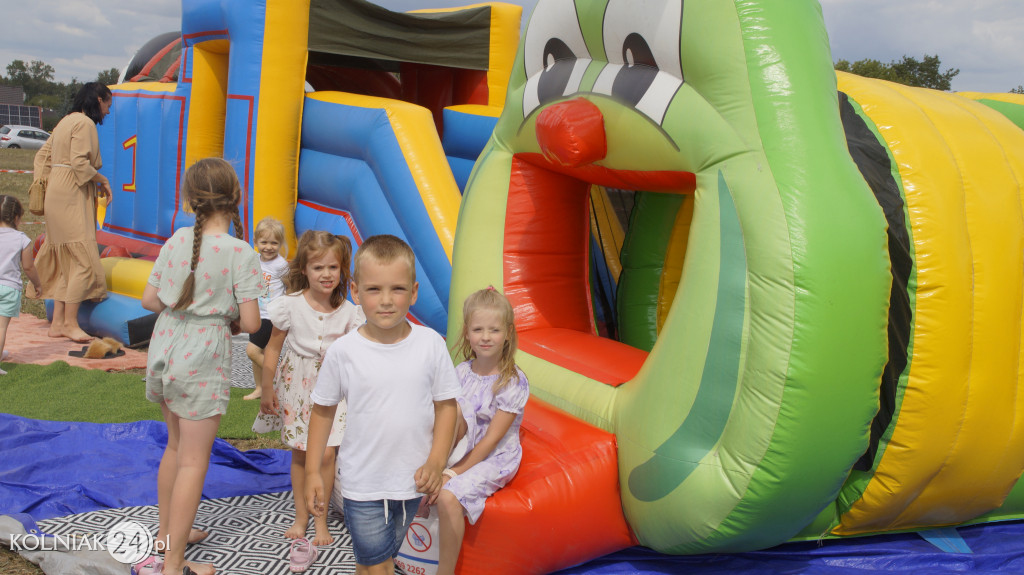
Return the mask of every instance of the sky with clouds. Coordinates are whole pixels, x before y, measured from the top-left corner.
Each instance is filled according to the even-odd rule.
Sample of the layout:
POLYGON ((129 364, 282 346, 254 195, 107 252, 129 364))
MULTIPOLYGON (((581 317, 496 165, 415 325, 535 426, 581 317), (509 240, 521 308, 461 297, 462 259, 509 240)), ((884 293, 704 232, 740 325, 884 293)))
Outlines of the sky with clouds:
MULTIPOLYGON (((987 92, 1005 92, 1024 83, 1024 6, 1021 0, 821 0, 834 58, 853 61, 871 57, 886 63, 908 55, 920 59, 926 54, 940 56, 943 70, 959 67, 961 73, 953 79, 953 89, 987 92)), ((6 74, 6 65, 14 60, 42 60, 56 69, 55 80, 67 82, 74 76, 82 81, 94 80, 98 72, 112 68, 124 69, 137 49, 157 34, 180 29, 181 0, 32 0, 25 2, 3 0, 6 25, 0 32, 0 73, 6 74)), ((376 2, 396 10, 470 4, 472 0, 380 0, 376 2)), ((518 0, 529 9, 536 0, 518 0)))

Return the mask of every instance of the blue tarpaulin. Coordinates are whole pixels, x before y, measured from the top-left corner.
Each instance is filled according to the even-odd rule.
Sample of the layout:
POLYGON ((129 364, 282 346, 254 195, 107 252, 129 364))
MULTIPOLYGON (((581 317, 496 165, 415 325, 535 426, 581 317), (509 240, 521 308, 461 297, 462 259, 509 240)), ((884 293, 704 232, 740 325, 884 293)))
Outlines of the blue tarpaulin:
POLYGON ((749 575, 772 574, 797 575, 860 575, 886 573, 938 574, 942 573, 1007 574, 1024 573, 1024 522, 1017 521, 961 527, 956 530, 974 553, 944 553, 916 533, 893 534, 786 544, 766 550, 731 554, 711 554, 688 556, 665 556, 645 548, 635 547, 588 562, 580 566, 560 571, 558 575, 644 575, 681 573, 707 575, 749 575))
MULTIPOLYGON (((110 424, 39 421, 0 413, 0 514, 26 513, 39 520, 102 509, 156 504, 156 472, 166 440, 166 425, 156 421, 110 424)), ((1004 522, 965 527, 957 529, 972 553, 944 553, 914 533, 793 543, 757 552, 669 557, 641 547, 630 548, 559 572, 563 575, 637 575, 679 573, 710 574, 812 574, 849 575, 867 573, 1024 573, 1024 522, 1004 522)), ((215 443, 203 493, 204 498, 220 498, 290 490, 290 453, 283 450, 253 450, 241 452, 219 438, 215 443)))
MULTIPOLYGON (((0 413, 0 514, 26 513, 39 520, 102 509, 157 504, 156 475, 167 437, 165 424, 156 420, 114 424, 42 421, 0 413)), ((203 498, 219 498, 290 490, 290 452, 282 450, 253 450, 242 452, 218 438, 214 443, 210 465, 203 491, 203 498)))

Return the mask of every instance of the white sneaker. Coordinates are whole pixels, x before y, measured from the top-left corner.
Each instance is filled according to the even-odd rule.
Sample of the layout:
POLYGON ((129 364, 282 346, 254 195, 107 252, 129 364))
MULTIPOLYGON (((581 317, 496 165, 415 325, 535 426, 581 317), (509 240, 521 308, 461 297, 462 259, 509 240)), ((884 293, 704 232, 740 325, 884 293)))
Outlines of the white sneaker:
POLYGON ((10 356, 10 352, 7 350, 3 350, 0 354, 0 360, 7 360, 10 356))

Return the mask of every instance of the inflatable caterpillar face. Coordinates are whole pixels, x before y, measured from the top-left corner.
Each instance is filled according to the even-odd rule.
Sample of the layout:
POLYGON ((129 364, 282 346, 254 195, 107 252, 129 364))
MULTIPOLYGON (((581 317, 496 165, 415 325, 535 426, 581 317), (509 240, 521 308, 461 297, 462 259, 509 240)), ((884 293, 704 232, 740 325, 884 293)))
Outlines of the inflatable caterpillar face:
MULTIPOLYGON (((885 313, 888 285, 884 219, 848 156, 835 109, 835 86, 818 8, 813 3, 731 2, 677 2, 540 2, 535 9, 513 72, 506 110, 469 183, 460 216, 454 261, 452 303, 486 284, 501 285, 516 307, 522 353, 518 356, 537 397, 618 435, 623 508, 641 543, 672 552, 767 546, 805 526, 834 497, 851 462, 864 450, 867 424, 877 407, 877 382, 885 354, 885 313), (685 261, 673 302, 649 354, 598 336, 592 314, 588 280, 590 187, 595 184, 693 201, 692 220, 676 222, 677 213, 653 208, 629 227, 641 229, 668 221, 670 242, 684 243, 685 261), (776 505, 786 500, 787 519, 755 508, 776 505), (784 431, 775 423, 794 418, 784 431)), ((448 330, 459 329, 461 320, 452 313, 448 330)))
MULTIPOLYGON (((915 239, 912 221, 907 224, 899 174, 905 169, 882 144, 877 160, 897 177, 883 202, 851 157, 820 8, 814 1, 541 0, 532 15, 512 75, 505 111, 468 184, 458 222, 450 309, 457 309, 467 294, 488 284, 501 285, 515 307, 520 339, 519 362, 529 376, 534 396, 617 435, 623 510, 640 543, 664 552, 735 551, 773 546, 799 534, 832 530, 840 513, 853 524, 846 532, 861 532, 885 501, 856 519, 857 498, 873 493, 861 476, 840 493, 853 465, 872 446, 891 439, 892 428, 872 435, 884 370, 895 370, 892 386, 900 386, 900 368, 887 365, 892 347, 890 301, 916 272, 916 262, 889 265, 894 243, 886 229, 903 224, 903 238, 915 239), (632 190, 636 198, 626 240, 634 256, 654 260, 643 279, 620 277, 617 298, 643 304, 618 308, 620 325, 640 314, 653 329, 650 343, 627 345, 602 336, 595 322, 590 282, 592 187, 632 190)), ((462 319, 450 313, 449 333, 458 333, 462 319)), ((909 521, 875 524, 875 530, 910 525, 909 521)), ((1002 500, 988 497, 988 510, 1002 500)), ((887 392, 886 401, 906 399, 887 392)))

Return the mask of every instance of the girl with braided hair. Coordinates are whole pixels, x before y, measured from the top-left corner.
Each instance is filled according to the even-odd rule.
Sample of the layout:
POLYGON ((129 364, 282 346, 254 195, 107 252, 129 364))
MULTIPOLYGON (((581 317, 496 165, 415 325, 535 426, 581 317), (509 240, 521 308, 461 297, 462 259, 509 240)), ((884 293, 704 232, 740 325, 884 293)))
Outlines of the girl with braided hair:
MULTIPOLYGON (((22 269, 38 293, 40 286, 40 280, 34 267, 32 241, 23 233, 18 230, 23 214, 23 207, 17 198, 9 195, 0 195, 0 358, 5 360, 9 354, 4 349, 7 329, 11 319, 19 315, 21 303, 22 279, 22 269)), ((0 368, 0 375, 6 375, 5 371, 0 368)))
POLYGON ((246 242, 228 234, 233 224, 235 235, 240 237, 243 229, 238 210, 241 198, 240 184, 230 163, 218 158, 206 158, 195 163, 185 173, 182 191, 187 209, 195 213, 195 226, 178 229, 162 247, 142 296, 142 306, 160 314, 152 334, 147 370, 146 399, 159 404, 168 428, 168 442, 157 473, 159 521, 157 551, 165 550, 164 561, 152 558, 138 571, 211 575, 214 567, 185 561, 184 553, 202 494, 202 488, 219 422, 228 405, 230 390, 231 336, 233 331, 255 332, 261 327, 257 300, 262 290, 262 275, 258 255, 246 242))

